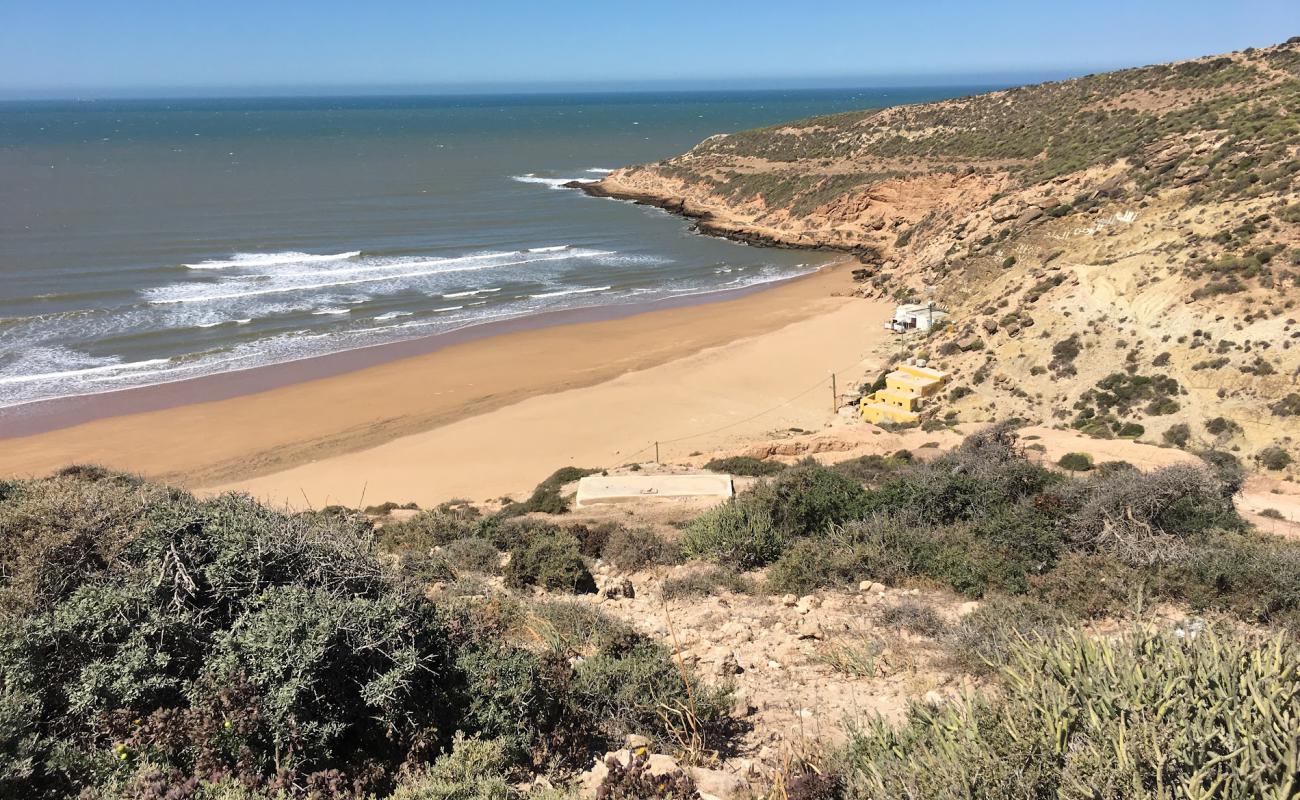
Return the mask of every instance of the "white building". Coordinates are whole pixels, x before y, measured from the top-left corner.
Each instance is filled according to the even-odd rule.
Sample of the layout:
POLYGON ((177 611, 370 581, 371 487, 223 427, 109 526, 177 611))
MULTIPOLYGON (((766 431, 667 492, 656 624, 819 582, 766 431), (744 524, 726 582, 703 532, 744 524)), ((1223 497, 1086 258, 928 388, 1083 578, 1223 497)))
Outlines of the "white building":
POLYGON ((922 304, 902 304, 897 307, 892 320, 886 323, 886 327, 895 332, 903 333, 913 331, 928 331, 948 318, 947 312, 940 310, 932 303, 922 304))

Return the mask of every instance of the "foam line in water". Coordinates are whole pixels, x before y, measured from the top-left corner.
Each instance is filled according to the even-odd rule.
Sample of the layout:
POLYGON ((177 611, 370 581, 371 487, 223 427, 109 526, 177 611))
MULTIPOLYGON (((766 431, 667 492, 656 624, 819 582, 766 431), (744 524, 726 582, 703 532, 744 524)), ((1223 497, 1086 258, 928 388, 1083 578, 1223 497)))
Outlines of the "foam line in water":
POLYGON ((596 287, 567 290, 529 295, 530 298, 546 298, 604 291, 611 289, 611 285, 610 286, 596 287))
MULTIPOLYGON (((376 276, 310 284, 297 284, 214 294, 201 293, 174 297, 155 297, 147 301, 152 305, 183 303, 198 303, 283 293, 298 292, 410 278, 424 277, 444 273, 490 269, 572 257, 569 252, 507 262, 447 267, 445 259, 420 262, 405 262, 398 266, 422 268, 376 276), (434 265, 432 269, 426 267, 434 265)), ((586 251, 585 255, 592 257, 615 254, 611 251, 586 251)))
POLYGON ((85 376, 113 371, 132 370, 143 369, 147 367, 168 363, 168 359, 149 359, 144 361, 112 364, 86 368, 34 374, 0 377, 0 385, 9 385, 28 382, 61 378, 85 376))
POLYGON ((448 293, 441 295, 445 299, 451 299, 474 296, 480 294, 501 292, 501 287, 470 290, 460 292, 448 293))
POLYGON ((245 267, 262 267, 283 264, 288 264, 335 261, 344 260, 360 256, 361 251, 351 251, 334 254, 315 254, 293 251, 260 254, 256 253, 236 253, 228 260, 210 260, 184 266, 190 269, 209 270, 245 267))

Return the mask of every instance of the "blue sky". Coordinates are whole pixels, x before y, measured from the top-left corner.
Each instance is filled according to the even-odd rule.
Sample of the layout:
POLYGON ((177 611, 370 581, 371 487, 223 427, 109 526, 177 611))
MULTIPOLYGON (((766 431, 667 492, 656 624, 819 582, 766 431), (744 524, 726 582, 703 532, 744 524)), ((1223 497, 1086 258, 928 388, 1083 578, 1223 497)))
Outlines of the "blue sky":
POLYGON ((886 85, 1045 77, 1170 60, 1273 43, 1300 34, 1300 0, 1141 0, 1077 2, 990 0, 937 0, 758 2, 657 0, 653 2, 536 0, 310 0, 0 0, 0 91, 9 96, 293 91, 559 88, 886 85))

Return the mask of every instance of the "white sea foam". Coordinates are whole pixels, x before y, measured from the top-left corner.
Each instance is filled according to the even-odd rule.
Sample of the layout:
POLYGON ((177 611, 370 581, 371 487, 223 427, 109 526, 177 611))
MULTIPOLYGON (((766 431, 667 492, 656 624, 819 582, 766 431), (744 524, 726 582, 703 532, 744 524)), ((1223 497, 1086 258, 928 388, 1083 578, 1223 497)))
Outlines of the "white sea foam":
POLYGON ((555 245, 553 246, 549 246, 530 248, 525 252, 534 253, 540 253, 564 251, 570 247, 570 245, 555 245))
POLYGON ((334 254, 312 254, 294 251, 272 253, 237 253, 227 260, 209 260, 194 264, 184 264, 188 269, 207 270, 272 266, 276 265, 347 260, 360 256, 360 250, 334 254))
POLYGON ((589 173, 608 174, 614 172, 614 170, 607 168, 589 168, 584 171, 589 173))
POLYGON ((189 282, 147 290, 146 295, 150 304, 202 303, 276 294, 295 293, 405 279, 426 277, 447 273, 493 269, 539 262, 581 257, 592 258, 616 255, 611 251, 589 250, 570 250, 561 253, 539 254, 529 258, 507 261, 466 264, 463 259, 439 259, 397 262, 383 267, 384 274, 365 277, 309 283, 292 282, 262 287, 264 280, 278 276, 255 276, 258 281, 240 280, 223 283, 196 285, 189 282), (256 286, 261 288, 240 288, 256 286))
POLYGON ((591 293, 605 291, 611 289, 611 285, 610 286, 594 287, 589 288, 575 289, 529 295, 530 298, 547 298, 579 294, 591 293))
POLYGON ((540 184, 545 185, 552 189, 560 189, 565 188, 565 184, 573 182, 584 183, 594 183, 599 179, 589 178, 580 178, 571 177, 553 178, 541 177, 531 173, 528 174, 516 176, 510 176, 512 180, 523 183, 536 184, 540 184))
POLYGON ((10 385, 38 381, 84 376, 108 372, 142 369, 148 367, 167 363, 168 359, 149 359, 137 362, 113 363, 98 366, 33 374, 25 374, 0 377, 0 385, 10 385))
POLYGON ((313 311, 313 315, 344 315, 350 313, 350 309, 342 308, 326 308, 313 311))
POLYGON ((432 309, 433 312, 436 313, 452 311, 457 310, 464 308, 464 305, 457 305, 445 307, 432 309))
POLYGON ((497 288, 478 289, 444 294, 441 296, 445 299, 452 299, 475 296, 480 294, 501 292, 501 287, 495 287, 497 288))
POLYGON ((375 321, 381 321, 393 319, 406 316, 411 316, 413 312, 393 311, 373 317, 375 321))

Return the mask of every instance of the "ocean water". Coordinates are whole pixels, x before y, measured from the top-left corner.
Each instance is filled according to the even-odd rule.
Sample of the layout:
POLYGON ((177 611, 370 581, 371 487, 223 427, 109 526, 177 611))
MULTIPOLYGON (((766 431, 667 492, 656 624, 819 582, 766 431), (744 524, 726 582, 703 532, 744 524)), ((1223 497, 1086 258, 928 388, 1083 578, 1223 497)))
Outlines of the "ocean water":
POLYGON ((559 186, 570 179, 595 180, 609 168, 673 156, 709 135, 813 115, 966 94, 976 89, 951 87, 920 90, 838 90, 618 95, 272 99, 0 103, 0 408, 56 397, 94 393, 282 362, 556 309, 643 301, 724 290, 777 280, 816 268, 826 255, 745 246, 689 233, 686 222, 652 209, 587 196, 559 186))

